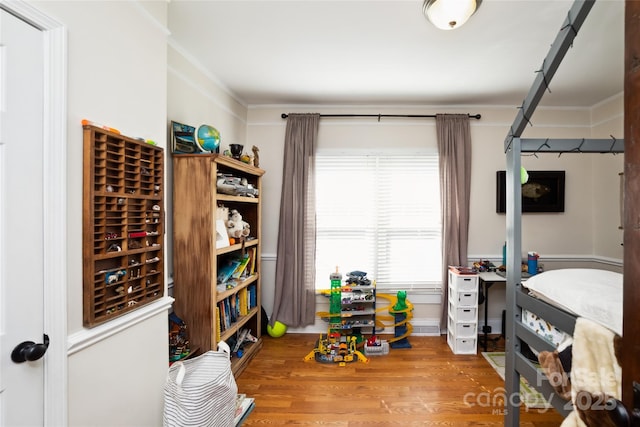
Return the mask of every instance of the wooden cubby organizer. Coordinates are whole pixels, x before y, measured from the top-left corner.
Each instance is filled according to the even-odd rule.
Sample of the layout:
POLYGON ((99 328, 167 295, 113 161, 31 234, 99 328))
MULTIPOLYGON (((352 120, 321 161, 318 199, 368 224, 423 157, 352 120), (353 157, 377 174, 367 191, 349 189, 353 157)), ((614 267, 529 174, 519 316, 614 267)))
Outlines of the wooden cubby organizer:
POLYGON ((188 324, 191 347, 199 347, 201 351, 216 350, 218 342, 222 339, 232 346, 243 329, 249 329, 258 342, 244 342, 242 358, 232 354, 232 371, 238 376, 262 346, 260 265, 261 247, 261 186, 263 170, 225 156, 213 154, 173 154, 173 243, 174 311, 188 324), (217 212, 221 205, 231 210, 236 209, 250 226, 250 235, 244 240, 219 249, 216 245, 216 226, 217 212), (254 267, 252 273, 239 278, 232 286, 219 286, 218 275, 221 267, 228 259, 241 256, 248 252, 253 256, 254 267), (216 186, 218 174, 228 174, 244 180, 259 191, 256 197, 231 195, 218 193, 216 186), (222 312, 227 306, 236 314, 227 320, 222 312))
POLYGON ((84 143, 83 194, 83 322, 86 327, 92 327, 140 307, 164 295, 164 201, 163 196, 164 152, 162 148, 91 125, 84 125, 83 129, 84 143))

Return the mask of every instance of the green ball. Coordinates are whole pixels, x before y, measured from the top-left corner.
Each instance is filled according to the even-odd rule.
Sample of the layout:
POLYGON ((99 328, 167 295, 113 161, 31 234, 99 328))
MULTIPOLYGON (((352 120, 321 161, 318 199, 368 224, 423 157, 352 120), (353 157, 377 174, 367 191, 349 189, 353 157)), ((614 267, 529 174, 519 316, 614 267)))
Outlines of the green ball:
POLYGON ((523 185, 528 182, 529 177, 528 173, 524 167, 521 167, 521 184, 523 184, 523 185))
POLYGON ((282 337, 286 332, 288 327, 284 324, 278 321, 276 321, 273 326, 269 324, 267 326, 267 331, 270 336, 276 338, 282 337))

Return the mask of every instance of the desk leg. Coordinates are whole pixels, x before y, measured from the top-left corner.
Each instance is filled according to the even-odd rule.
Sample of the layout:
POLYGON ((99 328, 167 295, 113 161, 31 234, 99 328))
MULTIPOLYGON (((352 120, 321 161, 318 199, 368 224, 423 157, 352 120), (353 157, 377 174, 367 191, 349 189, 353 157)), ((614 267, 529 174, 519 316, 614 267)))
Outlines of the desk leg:
POLYGON ((488 350, 488 298, 488 288, 487 283, 483 281, 484 297, 484 324, 483 328, 484 340, 484 351, 487 352, 488 350))

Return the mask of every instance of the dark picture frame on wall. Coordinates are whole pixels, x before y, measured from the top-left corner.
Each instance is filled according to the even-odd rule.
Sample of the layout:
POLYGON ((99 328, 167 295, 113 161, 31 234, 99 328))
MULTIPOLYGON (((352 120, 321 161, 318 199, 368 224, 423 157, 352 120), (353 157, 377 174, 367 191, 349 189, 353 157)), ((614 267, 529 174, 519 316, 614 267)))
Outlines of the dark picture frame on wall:
MULTIPOLYGON (((564 212, 565 208, 564 204, 565 196, 565 171, 528 171, 529 178, 527 182, 522 185, 522 212, 527 213, 564 212)), ((496 213, 506 213, 506 171, 496 171, 496 213)))
POLYGON ((171 150, 173 154, 195 154, 203 152, 195 140, 196 136, 196 128, 190 125, 181 123, 175 121, 171 121, 170 136, 171 150))

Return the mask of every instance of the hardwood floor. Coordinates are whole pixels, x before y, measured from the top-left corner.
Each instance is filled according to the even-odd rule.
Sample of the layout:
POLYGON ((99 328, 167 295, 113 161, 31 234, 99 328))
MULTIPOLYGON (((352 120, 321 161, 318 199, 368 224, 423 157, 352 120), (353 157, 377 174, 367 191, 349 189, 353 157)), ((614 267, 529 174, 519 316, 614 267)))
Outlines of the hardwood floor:
MULTIPOLYGON (((255 408, 242 426, 329 426, 333 427, 434 426, 503 426, 504 383, 480 353, 476 355, 453 355, 446 343, 446 337, 409 337, 412 349, 391 349, 389 355, 369 357, 369 363, 354 362, 345 366, 304 361, 304 357, 314 348, 318 335, 288 334, 276 339, 265 335, 263 348, 236 381, 240 392, 255 398, 255 408)), ((523 407, 521 411, 521 427, 548 427, 561 425, 562 417, 553 410, 533 409, 527 410, 523 407)))

